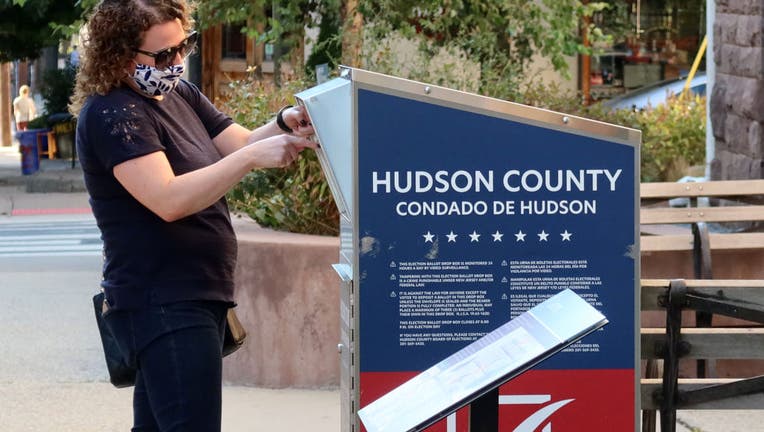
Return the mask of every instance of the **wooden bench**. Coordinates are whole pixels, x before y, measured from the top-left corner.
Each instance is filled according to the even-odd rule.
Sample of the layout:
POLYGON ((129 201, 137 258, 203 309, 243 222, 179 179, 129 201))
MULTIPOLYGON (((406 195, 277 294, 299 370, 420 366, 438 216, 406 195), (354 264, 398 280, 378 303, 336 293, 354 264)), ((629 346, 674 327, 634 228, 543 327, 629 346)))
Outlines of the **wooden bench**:
MULTIPOLYGON (((692 232, 681 233, 677 231, 656 235, 657 230, 650 231, 649 226, 662 225, 691 224, 715 222, 760 222, 764 220, 764 180, 745 180, 741 181, 717 181, 686 183, 643 183, 640 188, 642 207, 640 214, 640 220, 643 230, 647 229, 641 237, 641 248, 642 252, 692 250, 694 246, 692 232), (732 201, 745 206, 699 207, 698 202, 701 197, 732 201), (669 207, 665 204, 669 199, 687 198, 691 205, 687 207, 669 207)), ((709 233, 709 246, 714 250, 764 248, 764 232, 738 232, 734 233, 709 233)))
MULTIPOLYGON (((764 233, 756 231, 764 218, 764 180, 718 181, 690 183, 647 183, 641 185, 641 250, 643 258, 643 275, 654 275, 647 258, 653 257, 653 267, 663 266, 661 277, 682 278, 688 279, 641 279, 641 298, 643 322, 641 330, 641 358, 647 362, 641 388, 641 400, 643 411, 643 431, 655 431, 655 410, 661 411, 661 431, 675 431, 676 409, 761 409, 764 405, 764 376, 731 376, 730 371, 725 371, 723 379, 717 376, 714 365, 717 360, 764 360, 764 269, 764 262, 747 264, 740 258, 754 251, 764 252, 764 233), (674 275, 668 277, 671 267, 663 265, 667 257, 679 255, 691 261, 691 275, 687 275, 687 266, 677 269, 674 275), (740 223, 737 229, 709 229, 708 223, 740 223), (680 359, 697 361, 695 371, 680 368, 680 359), (670 207, 666 201, 683 197, 686 201, 686 207, 670 207), (735 279, 713 279, 714 274, 735 274, 735 279), (713 259, 726 254, 722 265, 713 259), (726 316, 712 323, 712 316, 726 316), (737 265, 748 272, 733 269, 737 265), (658 324, 656 316, 665 321, 658 324), (668 311, 658 315, 656 311, 668 311)), ((764 374, 764 361, 761 367, 755 375, 764 374)))

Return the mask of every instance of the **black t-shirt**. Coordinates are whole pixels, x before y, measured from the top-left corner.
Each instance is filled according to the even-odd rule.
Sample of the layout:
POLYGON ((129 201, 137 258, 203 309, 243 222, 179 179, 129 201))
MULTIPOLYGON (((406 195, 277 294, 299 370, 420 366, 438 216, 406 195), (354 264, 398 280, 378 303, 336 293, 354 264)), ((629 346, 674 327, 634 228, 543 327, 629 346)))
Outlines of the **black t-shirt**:
POLYGON ((222 198, 211 206, 197 213, 170 223, 166 222, 141 204, 126 191, 113 175, 113 168, 122 162, 158 151, 165 153, 175 174, 180 175, 212 164, 222 158, 211 140, 234 122, 216 109, 196 87, 182 80, 176 88, 161 101, 147 98, 126 87, 118 88, 103 96, 97 94, 87 100, 79 116, 76 134, 76 144, 92 209, 101 232, 104 248, 103 288, 111 307, 115 309, 135 309, 151 304, 161 304, 189 300, 217 300, 232 303, 237 246, 226 201, 222 198))

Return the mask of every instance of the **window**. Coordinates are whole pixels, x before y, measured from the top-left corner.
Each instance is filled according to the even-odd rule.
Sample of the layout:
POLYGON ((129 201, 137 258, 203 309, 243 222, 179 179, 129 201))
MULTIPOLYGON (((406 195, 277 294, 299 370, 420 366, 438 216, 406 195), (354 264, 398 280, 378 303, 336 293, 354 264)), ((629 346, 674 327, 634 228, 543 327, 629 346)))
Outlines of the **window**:
POLYGON ((245 23, 225 24, 222 30, 222 57, 225 59, 246 59, 246 35, 240 31, 245 27, 245 23))

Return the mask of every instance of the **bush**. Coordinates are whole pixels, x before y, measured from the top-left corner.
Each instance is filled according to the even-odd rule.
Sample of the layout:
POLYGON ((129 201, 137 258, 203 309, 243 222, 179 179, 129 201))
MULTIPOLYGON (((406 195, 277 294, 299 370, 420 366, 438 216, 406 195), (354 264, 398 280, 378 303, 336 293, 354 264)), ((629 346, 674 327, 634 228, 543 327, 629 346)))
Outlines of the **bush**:
POLYGON ((327 64, 330 71, 335 69, 340 60, 342 53, 340 30, 342 23, 339 8, 339 3, 335 4, 331 2, 321 2, 319 6, 323 9, 320 11, 321 19, 319 26, 319 33, 312 51, 305 63, 305 71, 308 76, 315 77, 316 73, 315 67, 322 64, 327 64))
POLYGON ((49 125, 46 116, 39 116, 29 121, 27 127, 29 129, 45 129, 49 128, 49 125))
POLYGON ((630 110, 606 111, 597 105, 589 110, 591 118, 642 130, 641 163, 641 182, 675 181, 687 174, 683 171, 686 166, 705 164, 706 126, 706 97, 694 97, 670 97, 666 103, 637 112, 630 110))
POLYGON ((53 69, 49 70, 44 73, 40 92, 45 102, 45 110, 48 115, 59 113, 68 113, 68 106, 74 89, 76 73, 76 68, 69 63, 62 69, 53 69))
MULTIPOLYGON (((339 214, 315 153, 307 149, 292 165, 285 169, 267 169, 252 171, 226 196, 233 209, 247 214, 263 226, 284 231, 310 234, 339 235, 339 214)), ((299 79, 294 79, 283 84, 281 88, 253 78, 231 83, 225 96, 220 99, 217 104, 238 123, 250 128, 255 128, 273 119, 278 110, 285 105, 293 104, 292 95, 315 84, 299 79)))
POLYGON ((641 182, 675 181, 685 175, 682 170, 685 166, 703 164, 705 160, 706 109, 706 101, 704 97, 670 97, 667 103, 636 112, 632 110, 612 110, 599 104, 585 106, 581 104, 581 99, 578 95, 564 92, 553 86, 536 85, 528 89, 517 102, 636 129, 642 130, 641 163, 641 182))

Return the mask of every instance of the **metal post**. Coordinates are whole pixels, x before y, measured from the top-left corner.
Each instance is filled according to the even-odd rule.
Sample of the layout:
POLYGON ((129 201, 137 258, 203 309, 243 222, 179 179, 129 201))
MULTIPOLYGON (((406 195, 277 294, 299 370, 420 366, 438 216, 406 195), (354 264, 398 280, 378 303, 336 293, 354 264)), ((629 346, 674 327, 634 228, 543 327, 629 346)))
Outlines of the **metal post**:
POLYGON ((498 423, 499 391, 498 387, 481 396, 470 404, 470 432, 498 432, 499 428, 498 423))
POLYGON ((669 287, 666 305, 666 345, 664 353, 664 367, 661 403, 660 404, 660 423, 662 432, 676 432, 676 408, 678 388, 678 368, 679 358, 682 354, 681 341, 681 334, 682 312, 686 298, 687 289, 684 280, 672 280, 669 287))

